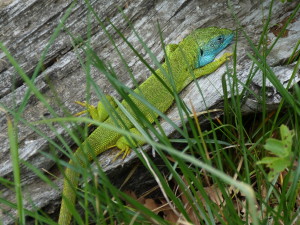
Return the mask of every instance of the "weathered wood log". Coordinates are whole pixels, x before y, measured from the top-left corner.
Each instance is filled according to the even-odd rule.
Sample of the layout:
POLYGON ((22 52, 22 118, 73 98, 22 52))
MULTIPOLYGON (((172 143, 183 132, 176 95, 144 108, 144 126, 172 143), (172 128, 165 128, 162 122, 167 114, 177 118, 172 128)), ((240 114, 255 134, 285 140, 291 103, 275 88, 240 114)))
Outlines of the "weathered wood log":
MULTIPOLYGON (((221 0, 213 1, 154 1, 136 0, 130 1, 122 0, 106 1, 94 1, 92 5, 108 30, 112 35, 118 47, 126 57, 133 72, 139 82, 144 80, 151 74, 106 21, 108 19, 121 30, 136 48, 150 62, 148 57, 117 7, 121 7, 129 20, 160 61, 163 57, 157 25, 157 20, 163 32, 166 43, 176 43, 197 27, 217 26, 235 29, 237 25, 231 14, 236 14, 239 21, 253 42, 257 43, 262 31, 264 18, 267 14, 270 6, 270 2, 252 1, 233 1, 231 10, 226 1, 221 0)), ((34 0, 24 1, 2 0, 0 4, 0 40, 8 49, 28 75, 32 76, 36 66, 50 38, 72 1, 42 1, 34 0)), ((85 99, 85 73, 79 62, 76 53, 83 55, 82 51, 73 46, 68 31, 86 41, 87 37, 88 12, 87 7, 83 2, 78 2, 73 9, 61 32, 47 53, 41 71, 34 81, 38 89, 47 99, 50 105, 56 110, 57 114, 63 116, 62 106, 57 105, 56 96, 51 87, 55 87, 55 91, 62 103, 71 113, 78 112, 79 108, 73 101, 85 99)), ((181 95, 189 106, 191 101, 197 111, 213 108, 223 100, 221 77, 227 69, 223 67, 209 76, 199 79, 202 97, 194 82, 188 86, 181 95)), ((32 209, 31 201, 38 208, 44 208, 47 213, 51 213, 58 208, 60 201, 60 192, 53 189, 38 179, 35 174, 22 165, 22 188, 24 192, 25 207, 32 209)), ((28 90, 27 86, 9 62, 4 53, 0 51, 0 103, 14 112, 22 103, 25 94, 28 90)), ((49 151, 49 142, 38 135, 26 124, 20 123, 18 127, 19 131, 18 135, 21 159, 27 161, 41 170, 53 170, 54 162, 40 153, 49 151)), ((280 81, 286 86, 293 71, 293 65, 284 66, 279 64, 290 56, 300 36, 300 17, 298 12, 293 22, 288 27, 288 34, 279 40, 268 58, 270 65, 280 81)), ((132 82, 128 81, 128 75, 107 37, 93 16, 91 16, 91 45, 102 59, 110 62, 123 82, 132 87, 132 82)), ((0 176, 12 180, 12 170, 7 133, 7 127, 5 113, 0 114, 0 176)), ((245 54, 251 50, 245 38, 241 34, 238 38, 237 62, 238 76, 241 83, 246 83, 252 62, 245 54)), ((49 111, 32 93, 29 103, 22 115, 25 120, 30 122, 39 120, 49 115, 49 111)), ((279 1, 274 1, 270 25, 283 23, 299 4, 295 1, 283 4, 279 1)), ((122 164, 130 163, 135 154, 131 154, 124 162, 120 161, 111 162, 115 152, 109 150, 98 157, 104 170, 111 172, 122 164)), ((267 94, 267 102, 270 109, 276 107, 282 98, 271 83, 267 82, 267 94)), ((98 85, 108 94, 116 96, 116 93, 104 76, 97 71, 92 71, 92 75, 98 85)), ((0 211, 0 218, 4 224, 12 224, 14 220, 15 210, 1 204, 0 211)), ((260 110, 258 100, 249 95, 244 104, 243 111, 247 113, 260 110)), ((262 75, 259 71, 250 86, 255 93, 261 93, 262 75)), ((1 198, 14 201, 15 195, 13 190, 0 185, 1 198)), ((54 140, 56 136, 47 126, 41 126, 40 129, 49 137, 54 140)), ((69 144, 71 140, 63 129, 56 126, 58 133, 62 135, 69 144)), ((173 128, 166 122, 162 122, 167 134, 174 132, 173 128)), ((178 117, 174 106, 168 113, 171 119, 178 117)), ((62 185, 62 176, 58 174, 58 178, 54 181, 60 188, 62 185)), ((273 32, 269 31, 268 38, 271 43, 276 38, 273 32)), ((292 81, 293 85, 300 80, 299 75, 292 81)), ((97 98, 93 94, 91 103, 96 103, 97 98)))

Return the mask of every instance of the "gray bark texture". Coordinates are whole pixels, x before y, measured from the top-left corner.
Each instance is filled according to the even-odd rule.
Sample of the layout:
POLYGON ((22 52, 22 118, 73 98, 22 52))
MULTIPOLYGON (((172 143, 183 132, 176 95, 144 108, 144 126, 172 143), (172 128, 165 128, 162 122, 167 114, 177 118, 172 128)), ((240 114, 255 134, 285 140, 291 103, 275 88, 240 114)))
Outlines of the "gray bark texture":
MULTIPOLYGON (((233 12, 255 45, 258 41, 272 1, 240 0, 231 1, 231 11, 227 1, 222 0, 210 1, 182 0, 178 1, 114 0, 91 1, 90 2, 114 39, 118 47, 122 52, 138 82, 144 81, 150 74, 147 68, 143 65, 109 24, 108 19, 122 32, 139 52, 153 65, 130 27, 119 10, 120 7, 126 16, 151 50, 162 61, 164 57, 157 25, 159 21, 166 43, 177 43, 196 28, 214 26, 235 29, 239 26, 232 15, 233 12)), ((69 33, 84 40, 88 39, 88 26, 90 22, 90 43, 100 58, 111 63, 119 77, 128 87, 133 87, 127 71, 107 37, 93 16, 89 13, 84 1, 79 1, 73 9, 62 30, 46 54, 42 69, 34 80, 36 86, 59 116, 65 116, 65 108, 72 114, 83 109, 74 103, 75 100, 84 101, 86 97, 85 73, 77 56, 83 56, 82 49, 73 46, 69 33)), ((72 1, 42 0, 0 0, 0 40, 9 51, 29 77, 33 76, 37 64, 52 35, 72 1)), ((63 178, 55 166, 55 162, 44 154, 51 151, 49 141, 39 135, 27 124, 21 121, 18 125, 18 136, 20 160, 26 161, 42 171, 49 171, 58 177, 49 176, 61 189, 63 178)), ((61 193, 43 182, 22 163, 22 187, 25 206, 29 210, 43 208, 46 213, 53 214, 60 207, 61 193)), ((212 108, 219 108, 223 100, 221 77, 226 72, 226 66, 222 66, 215 73, 199 79, 199 85, 202 92, 202 97, 195 83, 190 84, 181 94, 188 106, 193 105, 198 112, 212 108)), ((16 70, 9 62, 4 52, 0 51, 0 102, 3 107, 14 112, 21 106, 28 87, 16 70)), ((289 58, 300 36, 300 17, 299 12, 288 28, 287 34, 280 39, 267 59, 281 83, 287 86, 295 64, 281 66, 281 62, 289 58)), ((12 166, 7 131, 7 116, 1 110, 0 115, 0 176, 9 180, 13 180, 12 166)), ((242 33, 238 31, 237 54, 237 74, 241 84, 246 83, 252 63, 246 53, 253 53, 242 33)), ((31 91, 29 101, 21 116, 25 121, 32 122, 50 117, 49 111, 31 91)), ((280 95, 268 80, 266 92, 261 94, 262 73, 258 72, 249 86, 254 92, 260 95, 265 94, 270 110, 276 108, 281 99, 280 95)), ((298 1, 283 4, 280 0, 275 0, 273 6, 270 27, 284 23, 298 5, 298 1)), ((116 170, 120 174, 125 166, 129 165, 134 157, 134 153, 124 160, 112 161, 117 151, 109 150, 98 157, 104 170, 111 173, 116 170)), ((60 126, 54 124, 55 132, 46 125, 38 125, 38 128, 52 140, 61 145, 56 134, 62 135, 67 143, 74 144, 74 142, 60 126)), ((119 97, 102 73, 93 69, 91 72, 96 84, 108 94, 119 97)), ((13 224, 16 218, 16 211, 4 205, 0 205, 0 218, 3 224, 13 224)), ((247 113, 260 111, 259 100, 249 94, 244 101, 243 111, 247 113)), ((0 197, 15 203, 15 193, 12 187, 0 186, 0 197)), ((269 29, 267 40, 271 43, 276 39, 276 32, 269 29)), ((175 131, 168 123, 161 121, 168 135, 175 131)), ((178 117, 176 106, 167 112, 170 118, 178 117)), ((291 84, 299 82, 299 70, 291 84)), ((96 104, 97 98, 92 93, 91 102, 96 104)), ((233 47, 229 47, 226 51, 232 51, 233 47)), ((238 88, 242 90, 242 84, 238 88)))

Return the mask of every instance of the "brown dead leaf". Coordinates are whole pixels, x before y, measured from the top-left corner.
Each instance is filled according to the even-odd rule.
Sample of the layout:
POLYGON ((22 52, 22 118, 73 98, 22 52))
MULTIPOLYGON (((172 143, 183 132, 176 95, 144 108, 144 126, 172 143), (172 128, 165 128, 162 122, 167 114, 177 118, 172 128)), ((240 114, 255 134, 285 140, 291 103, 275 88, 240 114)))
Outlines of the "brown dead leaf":
POLYGON ((204 188, 207 194, 212 201, 219 206, 221 206, 221 204, 222 204, 224 200, 221 190, 214 184, 209 187, 204 188))
MULTIPOLYGON (((137 198, 136 194, 134 194, 136 193, 130 190, 126 190, 126 191, 123 192, 125 193, 131 197, 136 200, 141 204, 144 204, 145 202, 145 198, 143 197, 137 198)), ((131 207, 133 206, 130 204, 126 204, 131 207)))
POLYGON ((155 201, 155 200, 148 198, 146 199, 145 200, 144 206, 152 211, 156 213, 159 213, 154 211, 156 210, 155 209, 159 208, 161 205, 162 204, 158 205, 155 201))
POLYGON ((178 216, 172 211, 174 210, 168 210, 164 211, 164 216, 163 216, 165 220, 169 221, 171 224, 177 224, 178 218, 178 216))
MULTIPOLYGON (((282 30, 286 22, 288 21, 289 17, 284 18, 281 22, 280 22, 277 24, 276 24, 270 28, 270 31, 277 37, 282 30)), ((283 33, 281 37, 284 38, 282 37, 287 37, 288 35, 289 30, 287 28, 283 33)), ((294 19, 290 22, 292 23, 296 21, 296 19, 294 19)))
MULTIPOLYGON (((205 187, 204 189, 211 201, 215 203, 216 205, 221 206, 224 201, 224 199, 222 193, 218 187, 215 184, 208 187, 205 187)), ((206 207, 205 203, 205 199, 199 191, 197 192, 200 199, 201 199, 204 206, 205 207, 206 207)))

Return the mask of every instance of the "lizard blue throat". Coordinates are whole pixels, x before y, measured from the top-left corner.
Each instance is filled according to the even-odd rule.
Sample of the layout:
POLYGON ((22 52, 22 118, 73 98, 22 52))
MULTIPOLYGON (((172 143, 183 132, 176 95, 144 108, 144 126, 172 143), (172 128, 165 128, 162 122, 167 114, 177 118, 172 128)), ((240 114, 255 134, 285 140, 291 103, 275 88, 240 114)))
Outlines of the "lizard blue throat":
POLYGON ((219 53, 229 45, 232 41, 234 37, 234 35, 232 31, 228 30, 227 29, 228 33, 217 35, 213 38, 205 45, 203 47, 199 48, 199 52, 198 57, 196 64, 196 68, 202 67, 212 62, 219 53))

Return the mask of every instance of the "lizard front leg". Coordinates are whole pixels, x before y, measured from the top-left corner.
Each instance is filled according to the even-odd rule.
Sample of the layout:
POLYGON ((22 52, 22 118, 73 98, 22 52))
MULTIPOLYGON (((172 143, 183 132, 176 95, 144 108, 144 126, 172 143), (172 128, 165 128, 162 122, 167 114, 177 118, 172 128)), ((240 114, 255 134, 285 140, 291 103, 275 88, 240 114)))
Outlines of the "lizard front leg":
MULTIPOLYGON (((93 119, 101 122, 105 121, 108 117, 109 115, 103 102, 99 100, 97 107, 93 106, 84 102, 76 101, 76 103, 87 108, 87 109, 76 114, 75 115, 75 116, 79 116, 85 113, 88 113, 92 118, 93 119)), ((130 153, 132 148, 135 147, 145 144, 145 142, 140 141, 136 140, 129 136, 125 137, 124 135, 117 140, 115 145, 108 147, 109 148, 117 147, 120 151, 115 157, 115 159, 122 155, 122 159, 126 158, 130 153)), ((116 108, 117 106, 112 96, 107 95, 105 96, 109 103, 113 108, 116 108)), ((128 130, 130 131, 130 132, 137 135, 142 136, 142 135, 136 128, 132 128, 128 130)))
MULTIPOLYGON (((83 102, 78 101, 74 102, 82 106, 86 107, 86 110, 80 112, 75 114, 75 116, 79 116, 83 114, 88 113, 91 117, 91 118, 100 122, 101 122, 105 121, 108 117, 109 115, 108 111, 105 106, 105 104, 101 101, 99 101, 97 107, 94 106, 84 102, 83 102)), ((105 96, 109 104, 114 108, 118 107, 112 96, 107 95, 105 96)))
POLYGON ((195 76, 195 78, 199 78, 199 77, 213 73, 215 71, 223 64, 232 56, 232 53, 225 52, 221 57, 206 65, 202 67, 198 68, 193 71, 195 76))
MULTIPOLYGON (((132 148, 144 145, 146 142, 141 140, 137 140, 133 138, 130 136, 121 136, 117 141, 115 145, 120 151, 116 156, 115 159, 122 155, 122 159, 126 158, 130 153, 132 148)), ((143 136, 142 135, 136 128, 132 128, 128 130, 132 133, 139 136, 143 136)))

